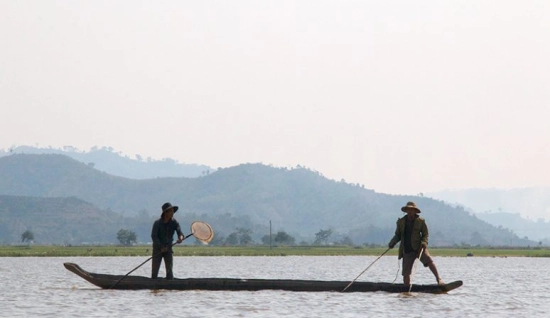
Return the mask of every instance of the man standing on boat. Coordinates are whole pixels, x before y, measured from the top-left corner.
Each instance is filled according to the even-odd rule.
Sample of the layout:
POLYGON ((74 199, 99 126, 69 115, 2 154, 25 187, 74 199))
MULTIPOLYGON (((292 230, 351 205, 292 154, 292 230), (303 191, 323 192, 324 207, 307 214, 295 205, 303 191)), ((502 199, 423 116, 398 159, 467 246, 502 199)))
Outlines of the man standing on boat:
POLYGON ((444 284, 439 275, 436 267, 427 249, 428 241, 428 228, 424 219, 417 215, 421 212, 414 202, 408 202, 401 210, 408 214, 403 217, 398 219, 395 234, 389 243, 389 248, 393 248, 401 240, 398 259, 403 259, 402 264, 402 272, 404 285, 409 286, 412 269, 414 262, 420 255, 420 260, 424 266, 429 268, 434 275, 438 284, 442 285, 444 284))
POLYGON ((174 233, 177 233, 178 237, 177 243, 182 243, 184 236, 179 223, 173 217, 174 213, 178 210, 178 206, 173 206, 168 202, 162 205, 162 213, 159 219, 154 222, 151 235, 153 243, 152 272, 151 277, 154 279, 158 277, 158 274, 162 260, 164 259, 166 272, 166 279, 173 279, 173 255, 172 245, 174 233))

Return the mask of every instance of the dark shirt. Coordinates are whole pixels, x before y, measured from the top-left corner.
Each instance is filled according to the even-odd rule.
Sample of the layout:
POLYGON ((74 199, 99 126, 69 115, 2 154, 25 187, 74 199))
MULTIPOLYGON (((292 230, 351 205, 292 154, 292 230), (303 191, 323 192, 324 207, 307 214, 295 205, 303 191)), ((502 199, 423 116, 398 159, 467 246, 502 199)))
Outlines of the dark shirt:
POLYGON ((153 241, 153 249, 159 249, 163 247, 167 247, 171 250, 173 238, 175 232, 180 236, 184 236, 179 223, 174 219, 173 219, 166 223, 160 218, 154 222, 152 229, 151 237, 153 241))
POLYGON ((411 240, 413 229, 415 219, 410 220, 407 216, 406 220, 405 225, 405 232, 403 240, 404 242, 404 252, 407 253, 413 252, 414 250, 412 246, 412 238, 411 240))

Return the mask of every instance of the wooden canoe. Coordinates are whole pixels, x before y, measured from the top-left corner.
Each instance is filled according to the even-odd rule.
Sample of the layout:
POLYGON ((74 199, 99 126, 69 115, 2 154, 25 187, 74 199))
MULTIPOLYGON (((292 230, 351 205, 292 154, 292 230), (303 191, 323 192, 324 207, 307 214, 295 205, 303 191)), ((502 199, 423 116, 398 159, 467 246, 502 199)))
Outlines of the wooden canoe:
MULTIPOLYGON (((114 275, 91 273, 86 271, 74 263, 64 263, 65 268, 79 276, 92 284, 104 289, 132 290, 145 289, 157 290, 161 289, 168 290, 215 290, 238 291, 281 290, 311 292, 341 292, 351 282, 347 281, 292 280, 280 279, 249 279, 227 278, 192 278, 167 280, 163 278, 153 279, 141 276, 127 276, 122 279, 123 275, 114 275)), ((380 283, 356 281, 344 292, 374 292, 378 291, 396 293, 408 292, 409 288, 402 284, 380 283)), ((463 285, 462 281, 455 281, 444 285, 413 285, 411 292, 436 293, 445 293, 463 285)))

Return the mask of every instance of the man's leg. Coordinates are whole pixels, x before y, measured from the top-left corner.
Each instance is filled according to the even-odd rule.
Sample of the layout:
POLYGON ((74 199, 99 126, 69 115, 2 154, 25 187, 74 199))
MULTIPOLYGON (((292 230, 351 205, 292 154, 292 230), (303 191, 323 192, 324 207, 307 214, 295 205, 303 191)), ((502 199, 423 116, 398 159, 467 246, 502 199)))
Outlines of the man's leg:
POLYGON ((169 252, 164 253, 164 258, 166 273, 166 278, 168 279, 172 279, 174 278, 173 273, 173 256, 171 251, 167 251, 169 252))
POLYGON ((425 265, 423 266, 428 267, 435 277, 437 283, 441 285, 444 284, 439 275, 438 272, 437 268, 427 249, 426 248, 421 258, 421 262, 425 265))
POLYGON ((438 273, 438 271, 434 262, 431 262, 428 266, 431 271, 435 277, 437 282, 437 284, 441 285, 445 284, 444 283, 440 277, 438 273))
POLYGON ((153 250, 152 265, 152 269, 151 278, 156 279, 158 276, 159 271, 162 260, 162 254, 160 254, 160 251, 153 250))
POLYGON ((410 284, 410 277, 412 270, 413 265, 415 260, 416 260, 416 254, 417 253, 413 252, 411 253, 404 253, 403 258, 402 265, 403 269, 402 267, 403 282, 405 286, 409 286, 410 284))

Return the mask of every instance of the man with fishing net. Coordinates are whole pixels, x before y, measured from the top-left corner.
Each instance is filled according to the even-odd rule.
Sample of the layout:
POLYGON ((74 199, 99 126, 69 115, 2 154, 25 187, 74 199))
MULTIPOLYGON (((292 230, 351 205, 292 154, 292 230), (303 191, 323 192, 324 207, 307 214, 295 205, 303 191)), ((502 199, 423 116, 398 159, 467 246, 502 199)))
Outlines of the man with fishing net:
POLYGON ((401 210, 408 214, 403 217, 398 219, 395 234, 389 243, 389 248, 393 248, 401 240, 398 259, 403 259, 402 264, 402 272, 404 285, 410 286, 410 278, 414 262, 418 257, 424 266, 429 268, 435 277, 438 284, 442 285, 444 284, 439 275, 436 266, 431 257, 427 249, 428 241, 428 228, 424 219, 418 216, 421 211, 414 202, 408 202, 401 210))
POLYGON ((166 279, 174 279, 172 268, 173 268, 173 251, 172 249, 174 232, 178 235, 177 243, 181 243, 184 239, 184 235, 181 229, 179 222, 173 218, 174 214, 178 209, 178 206, 173 206, 168 202, 162 205, 162 213, 159 219, 154 222, 151 235, 153 243, 152 272, 151 278, 157 278, 162 260, 164 259, 166 274, 166 279))
POLYGON ((168 202, 162 205, 162 213, 160 218, 154 222, 151 235, 153 242, 153 255, 148 259, 117 280, 113 285, 108 288, 114 288, 133 272, 153 258, 152 269, 152 278, 157 279, 159 270, 162 261, 164 258, 166 271, 166 277, 169 281, 174 279, 172 270, 173 264, 173 255, 172 246, 181 242, 191 236, 193 236, 198 240, 204 244, 208 244, 214 237, 214 232, 208 223, 200 221, 194 221, 191 225, 191 234, 184 236, 182 232, 179 224, 173 217, 174 213, 178 210, 178 206, 173 206, 168 202), (176 243, 172 243, 174 233, 178 233, 178 239, 176 243))

